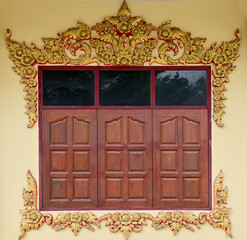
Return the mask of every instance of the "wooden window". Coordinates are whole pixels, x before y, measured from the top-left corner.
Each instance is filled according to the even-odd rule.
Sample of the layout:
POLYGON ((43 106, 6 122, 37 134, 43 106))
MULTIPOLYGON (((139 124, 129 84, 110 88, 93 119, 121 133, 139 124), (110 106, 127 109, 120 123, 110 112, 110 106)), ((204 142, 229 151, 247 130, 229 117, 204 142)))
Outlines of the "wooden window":
POLYGON ((62 67, 64 68, 44 66, 39 68, 40 157, 41 174, 40 203, 40 208, 44 210, 59 209, 133 208, 154 209, 184 208, 207 209, 211 208, 210 166, 210 67, 179 68, 175 67, 166 68, 156 67, 132 67, 127 68, 119 67, 62 67))

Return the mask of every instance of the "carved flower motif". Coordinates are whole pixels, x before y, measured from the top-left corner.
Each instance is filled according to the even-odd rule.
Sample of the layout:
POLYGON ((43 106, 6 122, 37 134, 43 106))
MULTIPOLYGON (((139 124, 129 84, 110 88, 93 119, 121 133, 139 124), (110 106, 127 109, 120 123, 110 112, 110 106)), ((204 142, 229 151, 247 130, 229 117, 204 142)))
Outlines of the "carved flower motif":
POLYGON ((222 53, 223 54, 217 54, 214 59, 214 62, 217 64, 223 64, 227 62, 227 56, 226 55, 222 53))
POLYGON ((223 84, 222 78, 217 78, 213 80, 213 85, 216 86, 221 86, 222 82, 223 84))
POLYGON ((229 58, 231 58, 235 57, 236 53, 235 50, 234 52, 232 48, 228 48, 224 49, 224 51, 225 55, 229 58))
POLYGON ((183 219, 183 214, 180 212, 176 211, 172 213, 172 221, 181 222, 183 219))
POLYGON ((35 223, 33 224, 38 223, 42 216, 38 211, 34 210, 33 210, 27 213, 27 220, 30 222, 35 223))
POLYGON ((30 78, 35 76, 36 74, 36 70, 32 67, 27 67, 25 71, 24 76, 26 78, 30 78))
POLYGON ((129 225, 132 221, 133 220, 133 216, 129 213, 127 212, 122 213, 120 214, 120 218, 121 224, 125 225, 129 225))
POLYGON ((21 57, 24 53, 23 49, 19 48, 17 48, 15 54, 17 55, 15 56, 21 57))
POLYGON ((74 212, 76 213, 72 213, 71 218, 71 222, 76 222, 77 223, 81 222, 82 218, 82 215, 78 212, 74 212))
POLYGON ((226 74, 226 70, 221 66, 217 66, 213 71, 213 75, 216 77, 224 77, 228 74, 226 74))
POLYGON ((36 94, 37 91, 36 88, 30 88, 28 91, 29 94, 36 94))
POLYGON ((28 55, 27 55, 23 57, 22 62, 23 64, 27 65, 31 65, 32 64, 34 60, 33 57, 32 57, 28 55))
POLYGON ((173 32, 169 29, 165 28, 166 29, 161 29, 163 30, 159 31, 159 38, 163 39, 167 39, 171 37, 172 33, 173 32))
POLYGON ((36 81, 35 79, 28 79, 27 82, 28 86, 31 87, 35 87, 37 82, 36 81))
POLYGON ((121 23, 119 27, 120 32, 126 33, 129 32, 130 28, 130 24, 128 24, 124 22, 125 23, 121 23))
POLYGON ((224 219, 224 212, 221 211, 216 209, 217 210, 212 211, 210 214, 210 218, 211 218, 213 222, 222 222, 224 219))

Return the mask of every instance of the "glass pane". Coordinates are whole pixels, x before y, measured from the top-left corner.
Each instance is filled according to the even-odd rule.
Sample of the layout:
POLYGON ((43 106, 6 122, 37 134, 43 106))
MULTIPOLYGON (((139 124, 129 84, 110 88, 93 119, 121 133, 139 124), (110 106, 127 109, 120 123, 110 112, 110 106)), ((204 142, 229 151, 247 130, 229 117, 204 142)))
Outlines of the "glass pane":
POLYGON ((192 70, 182 71, 156 71, 156 78, 155 82, 156 90, 156 105, 160 106, 169 105, 179 105, 177 106, 186 105, 190 106, 197 105, 207 105, 207 72, 204 70, 192 70))
POLYGON ((100 105, 107 106, 150 106, 150 72, 148 71, 99 71, 100 93, 100 105))
POLYGON ((89 106, 94 105, 94 71, 62 70, 43 70, 43 105, 65 105, 69 106, 74 105, 79 106, 77 105, 85 106, 85 105, 89 106))

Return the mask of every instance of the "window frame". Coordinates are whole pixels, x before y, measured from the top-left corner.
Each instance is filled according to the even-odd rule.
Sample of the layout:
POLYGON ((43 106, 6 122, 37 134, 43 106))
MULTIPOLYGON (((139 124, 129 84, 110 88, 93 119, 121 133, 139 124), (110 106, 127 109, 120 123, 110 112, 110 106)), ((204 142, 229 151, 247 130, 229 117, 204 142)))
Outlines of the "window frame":
POLYGON ((43 211, 76 210, 106 210, 121 209, 134 210, 135 208, 124 207, 112 208, 101 208, 97 207, 87 208, 44 208, 42 205, 43 198, 42 189, 43 189, 42 158, 42 110, 45 109, 109 109, 115 110, 124 109, 163 109, 208 109, 208 203, 208 207, 150 207, 141 207, 137 210, 211 210, 212 208, 212 153, 211 112, 212 108, 211 106, 212 102, 211 95, 211 66, 199 65, 201 66, 52 66, 38 65, 38 106, 39 138, 39 205, 39 209, 43 211), (64 106, 60 105, 56 106, 47 106, 43 105, 43 70, 69 70, 94 71, 94 106, 64 106), (188 106, 184 105, 178 106, 156 106, 155 103, 156 92, 155 85, 155 71, 169 71, 204 70, 207 72, 207 78, 206 80, 207 84, 206 88, 207 94, 207 104, 203 106, 199 105, 188 106), (101 106, 99 102, 99 71, 104 71, 109 71, 146 71, 150 71, 150 106, 101 106))

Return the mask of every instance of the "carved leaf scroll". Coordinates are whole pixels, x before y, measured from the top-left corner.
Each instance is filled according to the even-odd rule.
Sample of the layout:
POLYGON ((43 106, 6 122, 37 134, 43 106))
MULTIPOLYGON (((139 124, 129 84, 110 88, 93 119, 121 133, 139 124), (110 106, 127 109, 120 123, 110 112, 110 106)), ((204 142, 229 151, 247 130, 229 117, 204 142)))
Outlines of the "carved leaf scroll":
POLYGON ((7 46, 9 50, 10 56, 15 65, 14 69, 21 77, 21 83, 25 85, 24 91, 26 92, 25 100, 27 101, 26 107, 29 120, 28 128, 31 128, 37 120, 37 74, 36 65, 41 64, 85 65, 93 63, 108 65, 142 65, 146 62, 164 65, 189 65, 187 64, 199 65, 204 64, 209 65, 213 65, 212 73, 214 77, 212 82, 213 90, 213 118, 217 125, 223 127, 222 118, 224 111, 226 97, 223 92, 226 91, 225 83, 229 82, 228 76, 235 67, 233 64, 238 57, 238 51, 241 40, 241 36, 238 29, 235 34, 236 38, 232 41, 224 42, 219 46, 215 43, 208 49, 204 47, 207 38, 192 38, 190 32, 185 32, 176 27, 171 27, 171 21, 164 22, 157 28, 158 40, 151 36, 152 31, 157 30, 153 25, 145 22, 142 17, 138 16, 132 17, 129 8, 124 0, 117 16, 105 17, 102 23, 98 23, 91 29, 97 32, 91 38, 91 31, 90 27, 83 23, 78 21, 77 27, 67 29, 67 31, 58 33, 56 38, 43 38, 44 45, 42 49, 37 48, 33 43, 30 48, 24 42, 21 44, 11 39, 11 32, 7 29, 6 38, 7 46), (152 52, 156 47, 159 42, 158 56, 152 56, 152 52), (95 48, 96 57, 92 57, 91 52, 91 47, 95 48), (78 56, 78 50, 83 53, 78 56))
POLYGON ((23 188, 23 196, 25 209, 21 211, 22 218, 20 225, 20 232, 19 239, 23 238, 28 230, 37 230, 45 223, 51 226, 56 232, 69 227, 74 234, 77 235, 83 227, 91 231, 95 231, 94 225, 100 228, 100 222, 105 221, 105 226, 107 226, 112 233, 121 232, 127 240, 132 232, 140 233, 143 229, 143 226, 147 226, 148 224, 147 220, 152 221, 152 226, 156 230, 160 230, 169 227, 176 236, 183 227, 194 232, 196 228, 200 229, 201 225, 207 222, 215 228, 218 228, 224 230, 228 236, 232 237, 231 230, 231 222, 229 217, 230 209, 226 206, 228 189, 227 187, 223 188, 223 172, 221 171, 214 181, 214 203, 212 211, 208 212, 201 212, 198 216, 192 212, 175 211, 159 212, 156 217, 155 217, 148 213, 130 212, 116 212, 104 214, 98 218, 91 212, 71 212, 67 213, 61 212, 55 218, 50 214, 40 212, 37 208, 37 187, 36 182, 30 171, 28 171, 27 176, 28 185, 27 190, 23 188))

